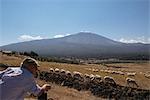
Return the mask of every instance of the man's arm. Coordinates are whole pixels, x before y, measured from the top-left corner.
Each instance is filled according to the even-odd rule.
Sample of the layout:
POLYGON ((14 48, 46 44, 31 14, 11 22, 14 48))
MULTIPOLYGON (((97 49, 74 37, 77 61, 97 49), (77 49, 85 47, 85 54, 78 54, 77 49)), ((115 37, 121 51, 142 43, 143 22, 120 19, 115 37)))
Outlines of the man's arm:
POLYGON ((52 88, 51 87, 49 84, 45 84, 41 87, 37 84, 36 83, 34 79, 35 78, 31 78, 29 82, 30 83, 26 85, 28 85, 28 92, 34 94, 36 96, 42 95, 41 94, 45 91, 47 91, 52 88))
POLYGON ((26 91, 35 95, 36 96, 37 96, 42 92, 42 88, 37 84, 36 83, 34 79, 35 78, 31 78, 28 80, 28 84, 24 84, 26 85, 26 91))

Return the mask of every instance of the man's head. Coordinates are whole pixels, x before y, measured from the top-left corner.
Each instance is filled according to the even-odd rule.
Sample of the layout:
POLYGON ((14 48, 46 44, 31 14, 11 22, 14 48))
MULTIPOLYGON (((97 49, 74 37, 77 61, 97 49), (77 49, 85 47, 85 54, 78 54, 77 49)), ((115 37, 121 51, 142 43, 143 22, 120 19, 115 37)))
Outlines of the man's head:
POLYGON ((37 61, 35 59, 31 58, 26 58, 22 61, 21 66, 21 67, 26 69, 32 73, 34 75, 36 75, 38 70, 38 68, 37 68, 39 65, 37 61))

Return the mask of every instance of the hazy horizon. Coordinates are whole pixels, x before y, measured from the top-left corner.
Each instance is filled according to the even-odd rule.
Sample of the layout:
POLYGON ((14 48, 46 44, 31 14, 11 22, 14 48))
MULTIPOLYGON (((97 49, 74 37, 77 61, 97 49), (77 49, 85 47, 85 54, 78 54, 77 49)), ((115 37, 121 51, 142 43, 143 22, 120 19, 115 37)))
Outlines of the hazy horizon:
MULTIPOLYGON (((36 39, 36 38, 32 39, 32 37, 29 37, 30 36, 24 35, 21 37, 24 38, 24 41, 18 41, 19 42, 9 43, 9 44, 5 44, 5 45, 0 45, 0 46, 5 46, 5 45, 15 44, 15 43, 21 43, 21 42, 29 42, 29 41, 34 41, 34 40, 43 40, 43 39, 56 39, 56 38, 62 38, 67 36, 70 36, 70 35, 76 35, 76 34, 80 33, 80 32, 74 34, 66 34, 66 35, 57 35, 51 38, 44 38, 42 39, 42 38, 41 39, 39 38, 39 39, 36 39)), ((104 36, 106 36, 100 35, 95 33, 92 33, 92 34, 95 34, 107 38, 114 41, 117 41, 117 42, 126 43, 128 44, 128 42, 123 42, 118 40, 114 40, 104 36)), ((143 44, 150 44, 150 43, 143 43, 143 44)), ((136 43, 142 43, 142 42, 136 42, 136 43)), ((89 33, 89 32, 84 32, 84 33, 89 33)), ((129 44, 131 44, 129 43, 129 44)), ((82 33, 82 32, 81 32, 82 33)), ((90 32, 91 33, 91 32, 90 32)), ((132 42, 131 42, 132 43, 132 42)), ((133 42, 134 43, 134 42, 133 42)))

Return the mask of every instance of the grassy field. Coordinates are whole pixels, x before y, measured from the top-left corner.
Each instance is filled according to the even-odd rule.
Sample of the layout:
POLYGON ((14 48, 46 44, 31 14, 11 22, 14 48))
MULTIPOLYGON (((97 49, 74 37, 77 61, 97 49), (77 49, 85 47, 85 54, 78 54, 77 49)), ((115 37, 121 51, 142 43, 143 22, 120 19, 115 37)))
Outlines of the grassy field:
MULTIPOLYGON (((47 92, 48 98, 53 98, 55 100, 107 100, 102 98, 94 96, 89 92, 91 91, 77 91, 76 89, 70 88, 59 86, 55 84, 49 83, 52 87, 51 90, 50 90, 47 92)), ((26 97, 25 100, 36 100, 36 98, 34 97, 26 97)), ((47 82, 39 81, 38 80, 38 84, 42 85, 41 86, 45 83, 47 82)))
MULTIPOLYGON (((144 73, 149 73, 150 75, 150 63, 148 60, 147 62, 133 63, 120 63, 106 64, 109 66, 116 66, 114 67, 107 67, 103 65, 93 64, 80 65, 70 64, 61 63, 49 62, 39 62, 40 65, 39 69, 42 70, 48 71, 50 67, 51 68, 56 68, 68 70, 72 72, 74 71, 78 71, 84 74, 86 73, 91 74, 98 74, 102 76, 103 77, 107 75, 114 77, 115 81, 119 84, 122 85, 126 85, 126 80, 125 82, 126 77, 128 77, 126 73, 131 72, 136 72, 136 75, 131 77, 134 78, 137 82, 137 83, 140 87, 138 88, 146 89, 150 89, 150 79, 146 78, 144 75, 144 73), (113 74, 107 73, 100 70, 104 69, 103 70, 121 71, 124 73, 125 73, 125 75, 113 74), (90 69, 97 69, 98 71, 99 72, 95 72, 90 69), (117 66, 118 68, 115 67, 117 66)), ((54 100, 91 100, 101 100, 101 98, 96 97, 91 94, 90 92, 86 91, 80 91, 80 92, 74 89, 70 89, 65 87, 61 87, 54 84, 52 84, 52 87, 51 91, 48 92, 48 96, 54 98, 54 100)), ((24 58, 23 56, 18 57, 2 55, 0 53, 0 63, 8 64, 9 65, 14 66, 19 66, 21 62, 24 58)), ((43 84, 45 82, 38 81, 39 84, 43 84)))

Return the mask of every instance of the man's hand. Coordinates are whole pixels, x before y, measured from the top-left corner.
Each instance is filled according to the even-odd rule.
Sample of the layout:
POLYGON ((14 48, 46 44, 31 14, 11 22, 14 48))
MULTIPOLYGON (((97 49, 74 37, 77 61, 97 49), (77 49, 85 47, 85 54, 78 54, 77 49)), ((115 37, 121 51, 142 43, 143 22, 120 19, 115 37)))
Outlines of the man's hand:
POLYGON ((44 84, 42 87, 43 92, 44 91, 48 91, 50 88, 51 90, 51 88, 50 84, 44 84))

